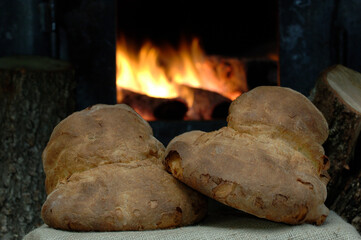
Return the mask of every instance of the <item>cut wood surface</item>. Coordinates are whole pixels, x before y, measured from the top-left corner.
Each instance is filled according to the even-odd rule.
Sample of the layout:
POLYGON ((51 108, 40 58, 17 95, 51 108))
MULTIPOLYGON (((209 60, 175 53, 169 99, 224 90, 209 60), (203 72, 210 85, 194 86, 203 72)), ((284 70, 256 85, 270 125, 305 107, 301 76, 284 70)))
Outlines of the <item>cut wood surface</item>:
POLYGON ((329 125, 330 130, 328 140, 324 143, 325 152, 329 159, 331 164, 329 172, 331 179, 328 186, 328 192, 327 205, 344 217, 350 222, 353 222, 360 231, 361 229, 361 223, 360 219, 361 213, 361 205, 352 205, 354 198, 361 199, 360 175, 361 163, 361 146, 359 137, 361 129, 361 74, 341 65, 336 65, 325 70, 317 81, 316 86, 311 97, 313 102, 324 115, 329 125), (353 211, 345 211, 347 201, 348 207, 353 206, 353 211))
POLYGON ((70 65, 66 62, 43 57, 8 57, 0 58, 0 169, 0 239, 20 239, 31 230, 43 224, 40 214, 41 207, 46 197, 44 186, 44 176, 41 155, 53 129, 58 122, 74 111, 75 104, 74 91, 75 87, 74 78, 74 73, 70 65))

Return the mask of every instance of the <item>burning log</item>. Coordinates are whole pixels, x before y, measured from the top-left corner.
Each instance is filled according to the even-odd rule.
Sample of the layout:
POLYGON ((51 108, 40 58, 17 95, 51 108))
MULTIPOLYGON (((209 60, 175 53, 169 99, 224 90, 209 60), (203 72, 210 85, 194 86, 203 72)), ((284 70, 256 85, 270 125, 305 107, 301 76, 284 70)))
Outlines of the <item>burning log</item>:
POLYGON ((209 76, 213 76, 217 79, 210 79, 214 83, 215 91, 231 99, 235 99, 241 93, 245 92, 258 86, 274 86, 278 85, 278 80, 277 75, 278 69, 278 65, 277 61, 267 58, 245 58, 241 59, 216 56, 208 56, 203 65, 207 66, 199 69, 201 76, 203 73, 205 79, 209 79, 209 76), (208 70, 212 69, 212 74, 204 74, 210 71, 208 70))
POLYGON ((324 144, 325 151, 331 163, 331 167, 329 171, 331 178, 328 187, 328 194, 327 203, 331 208, 351 222, 361 231, 361 221, 360 217, 361 207, 361 143, 360 135, 361 127, 361 74, 341 65, 337 65, 325 70, 321 75, 312 94, 313 102, 320 110, 324 115, 329 125, 330 132, 328 140, 324 144))
POLYGON ((201 120, 221 119, 225 119, 228 113, 228 108, 231 102, 231 100, 217 93, 201 89, 189 87, 189 86, 182 85, 178 87, 180 96, 177 98, 168 99, 162 98, 156 98, 124 89, 118 90, 118 96, 120 96, 120 102, 129 105, 145 119, 149 121, 158 120, 180 120, 184 119, 201 120))
POLYGON ((121 103, 124 103, 130 106, 145 119, 149 121, 157 120, 182 120, 185 116, 188 109, 187 105, 182 99, 178 98, 169 99, 163 98, 156 98, 124 89, 119 89, 118 94, 121 103))
POLYGON ((202 76, 202 72, 203 73, 205 81, 210 81, 214 82, 214 88, 209 90, 213 90, 231 99, 233 99, 238 96, 242 93, 248 91, 247 79, 245 70, 246 68, 246 62, 240 60, 236 58, 230 58, 218 56, 207 56, 204 62, 204 67, 198 70, 202 76), (210 68, 214 73, 206 75, 210 68), (208 79, 213 76, 217 79, 208 79))
POLYGON ((75 85, 73 79, 73 71, 68 63, 43 57, 32 57, 8 57, 0 58, 0 114, 1 118, 0 125, 0 177, 0 216, 1 224, 0 239, 7 238, 6 236, 21 236, 43 223, 40 214, 41 207, 46 197, 44 186, 44 177, 41 156, 43 150, 55 125, 68 115, 74 111, 75 101, 74 91, 75 85))
POLYGON ((277 79, 278 65, 277 61, 267 58, 245 58, 241 59, 216 56, 210 56, 205 59, 205 64, 212 69, 213 69, 214 73, 218 80, 215 79, 216 85, 223 95, 233 99, 232 94, 242 93, 259 86, 274 86, 278 85, 277 79))
POLYGON ((224 119, 228 116, 228 110, 231 100, 215 92, 208 91, 203 89, 195 88, 183 85, 180 88, 180 95, 188 101, 189 111, 187 112, 186 119, 199 120, 224 119))
POLYGON ((248 78, 252 87, 263 85, 277 85, 277 61, 273 61, 267 58, 247 59, 242 59, 218 56, 207 56, 200 47, 198 39, 193 39, 191 45, 182 45, 178 52, 172 48, 161 49, 154 47, 151 43, 147 43, 140 49, 138 57, 126 48, 125 42, 119 41, 117 48, 117 84, 118 94, 125 95, 116 97, 118 102, 126 103, 134 108, 147 120, 164 119, 181 119, 184 112, 177 110, 182 102, 186 102, 189 109, 186 116, 186 120, 207 120, 221 118, 225 119, 228 113, 229 99, 233 100, 241 94, 249 89, 247 82, 248 78), (177 111, 173 114, 167 114, 173 110, 177 111), (128 89, 133 92, 125 91, 121 89, 128 89), (164 100, 167 97, 174 100, 164 100))

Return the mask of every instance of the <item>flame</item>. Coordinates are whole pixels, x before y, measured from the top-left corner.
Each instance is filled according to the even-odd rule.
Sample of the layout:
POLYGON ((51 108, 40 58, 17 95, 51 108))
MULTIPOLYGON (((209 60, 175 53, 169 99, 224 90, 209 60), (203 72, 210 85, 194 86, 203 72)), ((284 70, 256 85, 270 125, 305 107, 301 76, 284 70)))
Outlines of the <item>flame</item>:
MULTIPOLYGON (((116 82, 117 88, 124 88, 153 97, 166 98, 173 98, 178 96, 176 86, 169 81, 168 80, 163 69, 156 63, 159 55, 159 51, 149 43, 145 44, 140 51, 138 57, 127 50, 125 40, 121 43, 119 43, 116 51, 117 65, 117 71, 116 82)), ((118 103, 122 97, 118 95, 118 103)))
POLYGON ((199 45, 199 40, 197 38, 193 39, 190 49, 184 42, 182 45, 178 56, 173 54, 173 58, 177 64, 173 64, 170 67, 170 75, 174 82, 179 83, 177 84, 182 84, 197 88, 200 88, 201 86, 200 76, 197 70, 197 65, 204 61, 204 54, 202 50, 199 45))
MULTIPOLYGON (((117 42, 116 56, 117 72, 116 80, 117 90, 117 101, 122 103, 122 89, 126 89, 138 93, 157 98, 182 98, 190 108, 193 104, 194 96, 189 90, 185 90, 184 86, 196 88, 200 88, 218 93, 232 100, 239 96, 246 88, 246 83, 241 92, 239 86, 235 86, 228 82, 228 73, 229 63, 225 64, 217 58, 212 58, 207 56, 200 46, 199 40, 195 37, 190 45, 183 42, 178 50, 169 47, 160 49, 147 42, 143 45, 138 53, 128 47, 124 37, 117 42)), ((236 65, 232 70, 243 83, 246 82, 243 68, 236 70, 240 66, 236 65)))

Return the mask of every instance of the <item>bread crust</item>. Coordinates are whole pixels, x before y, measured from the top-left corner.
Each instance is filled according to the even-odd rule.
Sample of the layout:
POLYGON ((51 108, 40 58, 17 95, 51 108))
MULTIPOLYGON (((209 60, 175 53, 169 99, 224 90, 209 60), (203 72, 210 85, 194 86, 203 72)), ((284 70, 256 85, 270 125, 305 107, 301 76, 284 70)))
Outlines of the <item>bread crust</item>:
POLYGON ((267 125, 279 128, 303 137, 309 138, 313 141, 322 144, 328 138, 328 125, 326 120, 320 111, 305 96, 298 92, 289 88, 270 86, 260 86, 240 96, 234 101, 232 103, 229 110, 228 122, 228 126, 240 131, 244 125, 257 124, 267 125))
POLYGON ((45 223, 51 227, 65 230, 88 231, 104 231, 137 230, 169 228, 192 224, 199 221, 206 215, 207 206, 205 197, 189 188, 166 172, 161 162, 164 152, 164 147, 152 134, 152 130, 148 123, 144 120, 127 105, 97 105, 71 115, 60 123, 53 131, 48 144, 43 153, 43 162, 46 175, 46 187, 48 196, 42 208, 42 217, 45 223))
POLYGON ((109 105, 98 104, 94 106, 72 114, 62 121, 55 127, 48 143, 42 154, 43 165, 46 176, 46 190, 47 194, 51 193, 59 182, 69 177, 74 173, 84 171, 95 167, 99 165, 122 162, 128 162, 149 159, 160 162, 159 159, 164 153, 164 147, 158 140, 153 137, 150 125, 135 112, 135 111, 125 104, 109 105))
POLYGON ((195 223, 202 219, 206 213, 206 200, 197 193, 178 181, 158 165, 146 160, 129 163, 117 163, 104 165, 79 173, 75 173, 67 180, 61 183, 49 196, 42 208, 42 216, 45 222, 54 228, 66 230, 89 231, 143 230, 149 229, 172 228, 195 223))
POLYGON ((164 164, 167 170, 180 180, 200 192, 225 204, 262 218, 292 224, 300 224, 304 222, 322 224, 326 218, 329 211, 324 204, 327 194, 326 185, 328 181, 327 170, 329 166, 321 144, 326 139, 328 131, 326 121, 312 105, 308 100, 291 90, 278 87, 263 87, 248 92, 246 97, 240 97, 230 106, 229 125, 217 131, 209 133, 198 131, 189 132, 176 137, 169 144, 166 150, 164 164), (265 109, 266 105, 282 99, 293 99, 293 106, 300 106, 295 111, 289 103, 278 102, 279 106, 274 109, 265 109), (252 91, 256 90, 257 94, 265 93, 257 97, 266 99, 258 100, 252 91))

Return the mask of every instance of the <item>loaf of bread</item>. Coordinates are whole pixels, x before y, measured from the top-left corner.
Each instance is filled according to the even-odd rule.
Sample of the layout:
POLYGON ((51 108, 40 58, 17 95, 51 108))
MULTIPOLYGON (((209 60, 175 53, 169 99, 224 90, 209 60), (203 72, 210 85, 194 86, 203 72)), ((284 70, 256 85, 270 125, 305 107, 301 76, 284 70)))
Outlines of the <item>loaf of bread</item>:
POLYGON ((164 153, 164 147, 158 140, 153 137, 150 125, 128 106, 123 104, 116 105, 97 105, 72 114, 56 126, 43 153, 43 164, 46 177, 46 188, 48 196, 42 208, 42 218, 50 227, 67 230, 88 231, 108 231, 171 228, 195 223, 203 218, 207 212, 206 200, 202 195, 189 188, 165 171, 161 158, 164 153))
POLYGON ((326 186, 329 178, 327 172, 329 165, 322 146, 328 135, 328 125, 323 116, 309 100, 301 94, 290 89, 279 87, 258 87, 240 96, 231 104, 228 119, 228 126, 216 131, 208 133, 197 131, 188 132, 174 138, 167 147, 164 162, 167 170, 180 180, 194 189, 222 203, 262 218, 292 224, 300 224, 304 222, 322 224, 325 220, 329 211, 324 204, 327 194, 326 186))
POLYGON ((125 104, 113 105, 103 105, 99 104, 81 111, 73 113, 62 121, 55 127, 48 143, 42 155, 44 170, 46 174, 46 188, 47 194, 51 193, 58 183, 60 181, 69 177, 75 172, 81 172, 100 165, 122 162, 123 163, 137 160, 152 159, 158 162, 164 151, 164 147, 158 140, 153 137, 151 128, 147 122, 138 115, 135 111, 125 104))

